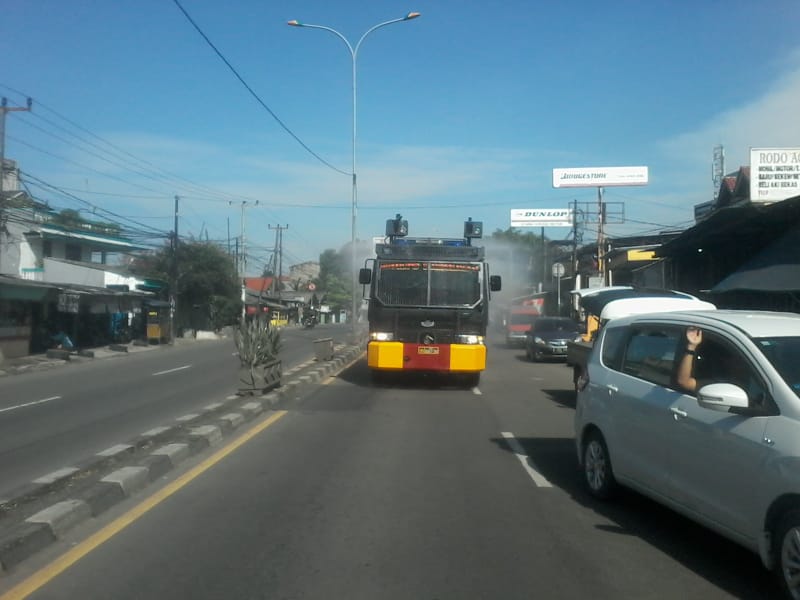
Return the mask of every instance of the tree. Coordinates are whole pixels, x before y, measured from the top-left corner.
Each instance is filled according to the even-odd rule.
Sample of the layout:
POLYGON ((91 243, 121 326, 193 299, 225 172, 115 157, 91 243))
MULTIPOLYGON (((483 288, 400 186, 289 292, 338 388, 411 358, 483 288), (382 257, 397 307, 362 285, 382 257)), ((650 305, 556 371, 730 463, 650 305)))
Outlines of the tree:
MULTIPOLYGON (((178 313, 182 326, 188 324, 191 311, 198 311, 209 319, 215 328, 234 323, 237 319, 241 309, 241 286, 232 258, 221 248, 211 243, 196 241, 178 243, 178 280, 177 293, 178 313)), ((133 273, 146 278, 157 279, 167 282, 171 281, 172 251, 169 243, 154 253, 136 258, 131 267, 133 273)), ((167 299, 168 290, 165 286, 163 300, 167 299)))
POLYGON ((332 249, 327 249, 320 256, 320 274, 316 281, 317 288, 324 293, 325 302, 336 312, 349 308, 352 300, 350 274, 346 266, 350 263, 350 258, 332 249))

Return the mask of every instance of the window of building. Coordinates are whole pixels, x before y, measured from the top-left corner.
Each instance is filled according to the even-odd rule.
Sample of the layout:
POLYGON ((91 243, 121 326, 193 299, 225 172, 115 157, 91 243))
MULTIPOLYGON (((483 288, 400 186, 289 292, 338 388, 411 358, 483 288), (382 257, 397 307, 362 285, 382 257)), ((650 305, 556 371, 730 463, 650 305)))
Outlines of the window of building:
POLYGON ((82 254, 80 245, 74 244, 66 244, 65 249, 65 258, 68 260, 81 261, 82 257, 82 254))

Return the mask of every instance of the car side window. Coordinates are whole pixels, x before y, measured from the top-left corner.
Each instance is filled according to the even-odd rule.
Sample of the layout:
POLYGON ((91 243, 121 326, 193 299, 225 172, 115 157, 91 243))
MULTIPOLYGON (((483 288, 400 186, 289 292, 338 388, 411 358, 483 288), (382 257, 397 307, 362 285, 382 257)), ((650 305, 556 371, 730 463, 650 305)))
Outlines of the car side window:
POLYGON ((673 387, 674 363, 681 333, 677 328, 673 328, 658 326, 645 326, 634 328, 625 348, 621 371, 625 373, 665 387, 673 387))
POLYGON ((621 370, 625 339, 629 329, 626 327, 612 327, 605 330, 602 340, 601 353, 601 361, 606 367, 617 371, 621 370))
POLYGON ((761 378, 747 358, 729 342, 720 336, 712 332, 704 331, 702 343, 698 346, 694 368, 694 376, 698 383, 698 387, 712 383, 730 383, 741 387, 748 395, 749 404, 751 409, 761 409, 772 412, 773 405, 766 387, 761 378))

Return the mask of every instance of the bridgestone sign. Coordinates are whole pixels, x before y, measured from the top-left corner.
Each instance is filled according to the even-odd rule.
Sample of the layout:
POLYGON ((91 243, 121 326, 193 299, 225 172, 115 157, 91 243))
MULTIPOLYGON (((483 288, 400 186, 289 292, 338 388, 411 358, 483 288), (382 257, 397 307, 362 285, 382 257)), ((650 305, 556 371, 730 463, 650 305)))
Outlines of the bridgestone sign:
POLYGON ((568 208, 560 209, 512 209, 510 212, 510 222, 511 227, 573 227, 573 209, 568 208))
POLYGON ((774 202, 800 195, 800 148, 750 148, 750 198, 752 202, 774 202))
POLYGON ((553 169, 553 188, 572 187, 600 187, 623 186, 636 186, 648 184, 648 166, 632 166, 630 167, 569 168, 559 168, 553 169))

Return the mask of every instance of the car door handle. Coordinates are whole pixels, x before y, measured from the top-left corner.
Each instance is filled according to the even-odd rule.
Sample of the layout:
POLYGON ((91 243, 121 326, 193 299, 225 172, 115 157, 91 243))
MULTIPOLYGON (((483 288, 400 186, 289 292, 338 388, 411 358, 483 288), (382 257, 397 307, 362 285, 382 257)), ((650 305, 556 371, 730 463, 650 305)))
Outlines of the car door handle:
POLYGON ((685 411, 678 408, 672 407, 670 409, 676 421, 680 416, 684 418, 688 417, 688 413, 685 411))
POLYGON ((609 391, 615 393, 619 391, 619 388, 616 386, 612 384, 607 384, 606 386, 609 391))

